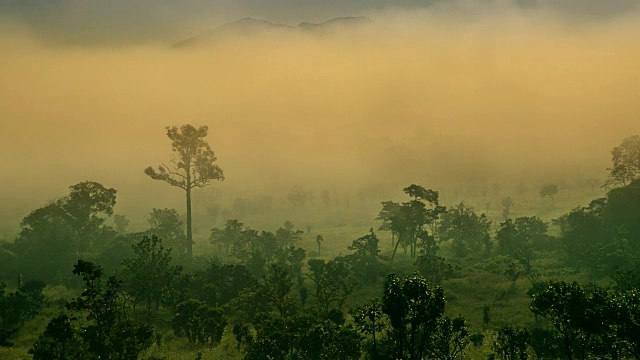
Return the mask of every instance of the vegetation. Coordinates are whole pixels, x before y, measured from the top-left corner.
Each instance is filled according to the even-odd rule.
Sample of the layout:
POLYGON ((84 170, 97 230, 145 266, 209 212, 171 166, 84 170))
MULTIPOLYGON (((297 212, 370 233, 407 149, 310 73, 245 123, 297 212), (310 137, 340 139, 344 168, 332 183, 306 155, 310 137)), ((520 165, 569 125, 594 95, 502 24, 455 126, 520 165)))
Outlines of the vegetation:
POLYGON ((172 142, 172 149, 178 158, 170 160, 174 166, 160 165, 157 170, 149 166, 143 171, 154 180, 160 180, 185 191, 186 195, 187 222, 186 243, 186 253, 192 257, 192 246, 193 242, 192 231, 192 205, 191 192, 193 188, 208 186, 212 180, 224 180, 222 169, 214 163, 217 159, 213 151, 204 139, 207 135, 208 127, 202 126, 197 129, 191 125, 187 124, 180 127, 166 127, 167 135, 172 142))
MULTIPOLYGON (((46 359, 177 359, 181 358, 292 359, 640 359, 640 243, 640 179, 633 178, 629 169, 624 178, 611 183, 606 195, 551 219, 513 209, 514 200, 495 191, 503 206, 502 212, 479 213, 465 201, 446 207, 440 204, 439 192, 413 183, 401 191, 410 198, 406 202, 385 201, 367 219, 380 221, 375 227, 359 226, 352 231, 314 219, 306 222, 306 232, 297 228, 292 221, 279 219, 274 231, 249 227, 260 208, 235 199, 227 216, 241 213, 248 219, 226 218, 208 228, 210 248, 192 257, 189 215, 186 225, 175 209, 151 209, 148 230, 127 233, 130 223, 124 215, 114 218, 115 231, 106 221, 116 203, 116 190, 88 181, 71 186, 69 194, 31 212, 23 219, 17 239, 1 247, 8 260, 0 287, 0 357, 46 359)), ((169 128, 180 155, 201 154, 204 160, 181 160, 177 169, 196 169, 201 185, 222 177, 203 138, 207 128, 169 128), (188 134, 199 139, 191 150, 180 147, 188 134)), ((338 197, 322 191, 324 202, 313 204, 313 193, 296 186, 280 203, 302 213, 333 215, 338 197)), ((173 171, 163 166, 155 176, 172 184, 173 171)), ((621 146, 614 154, 629 154, 627 139, 621 146)))

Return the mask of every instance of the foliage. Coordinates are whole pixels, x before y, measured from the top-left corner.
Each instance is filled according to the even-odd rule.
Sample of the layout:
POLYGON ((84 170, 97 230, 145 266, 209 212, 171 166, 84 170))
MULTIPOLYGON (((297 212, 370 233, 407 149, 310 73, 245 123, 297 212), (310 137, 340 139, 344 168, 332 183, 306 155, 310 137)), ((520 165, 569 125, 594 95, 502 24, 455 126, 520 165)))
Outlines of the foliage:
POLYGON ((223 307, 236 298, 244 291, 252 288, 256 286, 257 282, 243 265, 223 264, 219 264, 215 262, 211 262, 205 270, 196 272, 191 279, 191 296, 205 303, 209 306, 218 307, 223 307))
POLYGON ((134 297, 134 306, 139 303, 144 303, 147 321, 149 324, 152 314, 152 304, 155 303, 155 310, 157 311, 164 292, 165 292, 169 284, 170 278, 169 268, 171 260, 171 249, 165 249, 162 240, 153 234, 151 237, 143 236, 142 240, 132 246, 135 256, 134 258, 125 259, 123 263, 125 269, 124 274, 126 290, 134 297))
POLYGON ((106 188, 97 182, 85 181, 72 186, 68 195, 35 210, 25 217, 20 223, 21 231, 14 245, 9 249, 15 251, 20 259, 19 272, 30 278, 37 278, 50 281, 54 280, 59 273, 73 264, 73 259, 80 254, 100 249, 115 233, 105 225, 104 217, 112 214, 116 199, 116 189, 106 188))
POLYGON ((125 234, 128 227, 130 223, 130 220, 124 215, 118 214, 114 214, 114 218, 113 219, 115 231, 119 233, 120 234, 125 234))
POLYGON ((45 302, 45 298, 42 292, 46 285, 43 281, 31 280, 25 283, 16 291, 11 293, 5 294, 6 283, 0 283, 0 310, 1 328, 7 331, 24 326, 25 321, 31 319, 41 311, 45 302))
POLYGON ((554 222, 560 227, 561 233, 560 238, 567 258, 572 266, 579 267, 585 267, 597 273, 612 274, 617 267, 629 268, 640 253, 640 228, 636 223, 639 219, 637 215, 638 208, 634 201, 640 200, 640 181, 634 181, 628 186, 612 190, 609 194, 609 198, 602 198, 594 200, 586 207, 579 207, 559 218, 554 222))
POLYGON ((389 274, 385 282, 382 303, 382 312, 388 316, 391 327, 391 333, 395 343, 396 358, 420 359, 428 355, 428 345, 438 326, 438 321, 444 313, 445 301, 443 292, 440 287, 431 288, 425 279, 417 275, 414 275, 402 280, 395 274, 389 274))
POLYGON ((609 176, 604 185, 608 187, 623 186, 638 178, 640 171, 640 135, 634 135, 623 139, 620 145, 615 147, 611 150, 612 158, 612 167, 607 169, 610 171, 609 176))
POLYGON ((248 244, 247 239, 243 237, 244 224, 235 219, 226 221, 224 229, 212 228, 210 234, 210 241, 220 249, 223 249, 228 256, 233 246, 233 254, 240 257, 244 255, 243 253, 248 244))
POLYGON ((186 337, 191 343, 213 344, 217 344, 221 341, 224 330, 227 324, 227 320, 220 308, 213 307, 209 306, 202 302, 194 299, 191 299, 177 305, 176 309, 176 313, 171 322, 172 328, 177 337, 186 337))
POLYGON ((360 347, 361 337, 353 327, 337 324, 331 321, 318 318, 311 314, 296 313, 289 316, 283 317, 276 315, 265 315, 256 325, 256 340, 248 346, 246 360, 279 359, 356 360, 361 358, 361 351, 360 347))
POLYGON ((609 351, 617 351, 615 345, 615 329, 618 318, 618 306, 608 293, 604 290, 595 286, 584 287, 576 283, 571 283, 550 281, 546 288, 533 294, 531 309, 534 314, 544 317, 550 322, 562 338, 564 355, 568 359, 572 359, 576 353, 590 353, 595 356, 607 356, 609 351))
POLYGON ((173 254, 180 256, 185 255, 187 250, 186 241, 186 236, 184 232, 184 224, 176 210, 167 208, 161 209, 153 208, 150 214, 148 221, 150 228, 148 231, 151 235, 155 235, 162 240, 164 245, 172 250, 173 254))
POLYGON ((411 197, 410 201, 402 203, 399 208, 391 202, 383 202, 383 208, 378 217, 383 220, 383 228, 387 228, 391 229, 393 233, 399 235, 393 251, 392 258, 393 259, 399 245, 402 245, 404 249, 409 248, 411 256, 415 258, 420 239, 428 237, 427 225, 433 232, 436 222, 445 211, 445 207, 439 205, 439 192, 413 184, 403 189, 404 192, 411 197), (427 208, 427 204, 432 207, 427 208))
POLYGON ((224 180, 223 170, 215 163, 217 159, 209 144, 204 139, 209 131, 207 125, 197 128, 187 123, 179 128, 175 126, 166 127, 167 135, 172 142, 172 150, 178 158, 171 160, 173 167, 162 164, 156 170, 150 166, 144 170, 145 174, 155 180, 163 181, 172 186, 177 187, 185 191, 187 203, 187 235, 186 243, 188 256, 192 256, 192 246, 193 242, 192 235, 191 194, 192 189, 198 187, 202 188, 210 184, 212 180, 224 180))
POLYGON ((436 359, 447 360, 461 359, 465 358, 465 350, 469 343, 469 336, 470 332, 463 317, 457 317, 453 319, 446 317, 440 319, 430 347, 431 357, 436 359))
POLYGON ((444 258, 435 255, 423 254, 416 259, 415 265, 416 269, 429 283, 439 285, 445 280, 452 278, 457 268, 447 262, 444 258))
POLYGON ((290 294, 293 283, 290 273, 286 268, 274 264, 263 278, 257 287, 255 292, 256 298, 264 300, 268 305, 271 308, 276 311, 279 315, 283 317, 293 312, 295 308, 295 303, 290 294))
POLYGON ((541 198, 547 197, 551 198, 552 201, 555 205, 555 200, 554 198, 556 194, 557 196, 558 190, 558 186, 554 184, 544 184, 541 188, 539 192, 540 197, 543 197, 541 198))
POLYGON ((352 244, 348 246, 348 249, 354 251, 353 253, 342 257, 341 259, 349 264, 358 282, 363 284, 376 282, 383 274, 384 264, 380 255, 379 244, 379 239, 371 228, 369 234, 362 236, 357 239, 353 240, 352 244))
POLYGON ((510 196, 506 196, 501 198, 501 204, 503 208, 503 212, 502 214, 504 219, 508 219, 510 215, 510 210, 513 204, 513 200, 510 196))
POLYGON ((492 343, 492 348, 498 359, 507 360, 528 360, 528 354, 527 347, 530 342, 530 337, 529 332, 525 329, 519 329, 508 326, 499 329, 496 340, 492 343))
POLYGON ((79 260, 74 266, 73 273, 82 277, 86 288, 79 297, 66 304, 68 314, 63 314, 51 320, 42 334, 29 352, 34 360, 71 359, 103 359, 124 360, 137 359, 141 352, 150 346, 150 340, 153 333, 152 328, 129 319, 122 294, 121 282, 114 277, 109 277, 104 285, 101 280, 104 271, 98 266, 92 263, 79 260))
POLYGON ((329 318, 331 310, 341 310, 347 298, 353 291, 356 285, 356 281, 350 267, 344 261, 333 260, 326 262, 323 260, 313 259, 308 262, 310 271, 309 278, 313 281, 315 288, 314 296, 321 315, 325 318, 329 318))
POLYGON ((540 219, 536 217, 519 217, 514 220, 508 219, 501 224, 496 236, 499 248, 502 253, 508 255, 514 259, 524 268, 525 272, 530 279, 535 280, 535 276, 531 262, 534 257, 534 249, 539 249, 543 248, 547 245, 549 237, 547 234, 548 225, 540 219))
POLYGON ((457 257, 465 257, 471 254, 480 254, 482 250, 489 251, 491 248, 490 234, 491 222, 485 214, 478 215, 472 207, 462 202, 456 206, 449 209, 442 215, 442 219, 439 221, 437 230, 440 240, 445 241, 452 241, 452 245, 454 253, 457 257))

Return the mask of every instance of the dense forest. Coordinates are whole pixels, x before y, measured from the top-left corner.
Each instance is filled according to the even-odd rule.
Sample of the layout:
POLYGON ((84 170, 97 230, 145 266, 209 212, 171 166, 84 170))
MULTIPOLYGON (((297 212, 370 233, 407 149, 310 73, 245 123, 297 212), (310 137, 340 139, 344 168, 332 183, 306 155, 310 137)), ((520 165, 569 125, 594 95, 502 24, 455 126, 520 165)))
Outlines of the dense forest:
POLYGON ((439 191, 424 184, 409 184, 396 190, 397 196, 369 206, 365 197, 342 197, 333 189, 313 191, 297 185, 281 200, 271 194, 236 199, 225 207, 211 202, 205 215, 192 215, 192 196, 226 178, 207 139, 208 127, 187 125, 166 127, 174 157, 142 170, 151 179, 163 182, 185 195, 186 208, 151 208, 146 230, 130 232, 128 215, 114 212, 118 191, 93 180, 70 185, 68 194, 51 194, 57 198, 23 216, 18 236, 0 246, 0 359, 444 359, 640 359, 640 195, 640 135, 629 136, 611 150, 612 160, 607 180, 584 179, 569 185, 527 183, 526 179, 507 189, 499 183, 461 189, 473 200, 444 205, 439 191), (554 218, 564 197, 587 198, 606 190, 605 194, 554 218), (195 227, 208 229, 208 239, 193 234, 195 227), (273 225, 256 229, 251 223, 273 225), (470 202, 485 204, 480 211, 470 202))

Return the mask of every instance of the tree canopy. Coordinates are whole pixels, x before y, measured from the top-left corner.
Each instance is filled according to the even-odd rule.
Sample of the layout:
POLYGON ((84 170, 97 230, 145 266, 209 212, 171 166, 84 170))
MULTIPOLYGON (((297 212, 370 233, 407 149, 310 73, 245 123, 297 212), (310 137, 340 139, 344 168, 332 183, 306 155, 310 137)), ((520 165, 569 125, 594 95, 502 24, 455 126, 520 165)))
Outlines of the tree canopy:
POLYGON ((208 135, 208 126, 196 128, 192 125, 187 124, 180 127, 174 126, 166 127, 167 135, 172 142, 172 150, 176 156, 171 161, 171 167, 163 163, 158 166, 157 170, 150 166, 143 171, 154 180, 160 180, 186 191, 187 211, 187 233, 186 246, 188 255, 192 256, 192 246, 193 242, 192 235, 191 194, 192 189, 198 187, 202 188, 208 185, 214 180, 224 181, 223 170, 215 163, 217 159, 214 152, 204 138, 208 135))

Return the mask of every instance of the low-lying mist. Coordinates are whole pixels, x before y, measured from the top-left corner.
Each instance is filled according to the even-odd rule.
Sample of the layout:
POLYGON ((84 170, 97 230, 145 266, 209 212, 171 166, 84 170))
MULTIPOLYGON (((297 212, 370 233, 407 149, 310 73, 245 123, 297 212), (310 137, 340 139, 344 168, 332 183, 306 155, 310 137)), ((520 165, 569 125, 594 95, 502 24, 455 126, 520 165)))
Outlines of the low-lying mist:
POLYGON ((2 162, 0 200, 1 231, 14 232, 21 218, 48 200, 66 194, 68 186, 84 180, 93 180, 118 189, 118 212, 144 217, 152 207, 173 207, 183 211, 182 193, 163 183, 151 181, 142 169, 169 160, 172 151, 164 127, 189 123, 209 126, 209 139, 227 179, 214 185, 229 199, 270 194, 283 197, 294 185, 320 191, 337 188, 347 193, 370 189, 384 189, 380 201, 412 182, 438 190, 460 184, 571 182, 586 177, 604 179, 610 160, 609 150, 625 137, 638 132, 640 81, 640 33, 636 14, 593 23, 571 23, 544 12, 524 13, 508 8, 461 8, 445 11, 379 12, 368 14, 374 22, 358 29, 345 29, 329 36, 294 34, 228 38, 216 45, 173 50, 169 43, 121 47, 62 46, 43 43, 18 24, 0 24, 0 158, 2 162))

